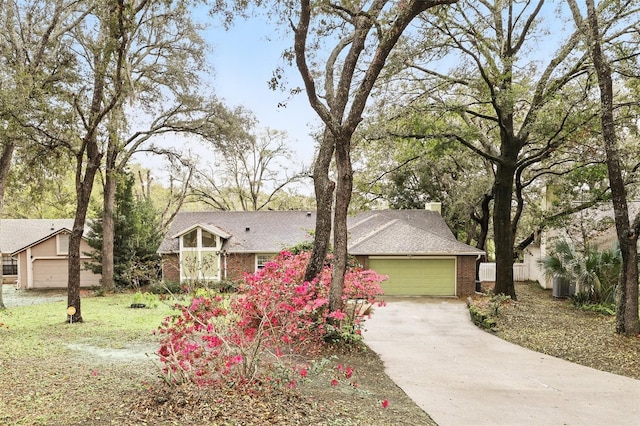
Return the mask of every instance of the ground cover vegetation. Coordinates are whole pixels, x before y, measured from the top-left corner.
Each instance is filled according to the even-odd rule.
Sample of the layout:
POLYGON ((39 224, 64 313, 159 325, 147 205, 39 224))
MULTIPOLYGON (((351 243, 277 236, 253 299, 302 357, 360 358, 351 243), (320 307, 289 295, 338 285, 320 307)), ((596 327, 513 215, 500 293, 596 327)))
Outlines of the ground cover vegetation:
MULTIPOLYGON (((146 424, 169 425, 187 421, 201 424, 364 425, 397 425, 400 418, 407 426, 436 424, 400 390, 384 373, 384 368, 378 357, 365 347, 355 346, 341 350, 321 351, 315 358, 318 368, 309 368, 307 380, 300 379, 297 388, 270 388, 259 394, 255 392, 236 392, 226 387, 202 387, 191 384, 167 386, 160 373, 159 364, 144 354, 152 354, 160 347, 160 335, 151 333, 167 315, 177 314, 171 303, 159 302, 155 309, 131 309, 130 304, 138 299, 133 293, 96 297, 88 293, 84 295, 88 313, 83 324, 65 327, 54 312, 66 309, 65 301, 9 308, 0 314, 0 334, 3 344, 0 353, 0 421, 5 424, 28 425, 73 425, 146 424), (347 378, 347 368, 351 368, 351 377, 347 378)), ((519 345, 601 370, 640 379, 640 357, 638 339, 612 333, 614 317, 576 309, 571 300, 554 298, 535 283, 517 283, 518 301, 501 301, 498 306, 496 335, 519 345)), ((36 299, 47 295, 29 295, 36 299)))

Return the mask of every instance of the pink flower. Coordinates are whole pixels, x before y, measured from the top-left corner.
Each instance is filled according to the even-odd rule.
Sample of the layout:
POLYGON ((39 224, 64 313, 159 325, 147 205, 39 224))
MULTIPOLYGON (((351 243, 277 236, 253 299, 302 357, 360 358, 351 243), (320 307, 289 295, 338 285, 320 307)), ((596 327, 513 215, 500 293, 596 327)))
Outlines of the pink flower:
POLYGON ((337 386, 339 383, 337 379, 333 379, 331 382, 332 387, 333 386, 337 386))
POLYGON ((340 311, 333 311, 327 316, 330 318, 338 320, 343 320, 346 316, 346 314, 340 311))
POLYGON ((387 408, 389 404, 389 401, 385 399, 385 400, 382 401, 381 404, 383 408, 387 408))
POLYGON ((347 367, 345 371, 345 377, 348 379, 352 377, 353 372, 353 368, 349 367, 347 367))
POLYGON ((98 371, 94 370, 93 369, 92 374, 93 376, 97 376, 98 375, 98 371))
POLYGON ((306 378, 308 374, 308 371, 305 369, 301 369, 300 372, 301 377, 306 378))

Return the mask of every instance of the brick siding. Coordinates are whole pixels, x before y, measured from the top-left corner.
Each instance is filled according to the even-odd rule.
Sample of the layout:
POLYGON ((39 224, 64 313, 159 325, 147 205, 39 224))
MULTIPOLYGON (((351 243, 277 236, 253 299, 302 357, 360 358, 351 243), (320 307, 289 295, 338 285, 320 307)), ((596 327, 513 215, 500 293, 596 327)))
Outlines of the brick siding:
POLYGON ((162 278, 166 281, 172 281, 176 282, 180 281, 179 258, 179 254, 162 254, 162 278))
POLYGON ((475 293, 476 269, 476 256, 457 256, 457 287, 456 292, 458 297, 466 297, 475 293))
MULTIPOLYGON (((238 281, 242 279, 242 275, 246 272, 251 273, 255 271, 255 254, 229 254, 226 256, 227 274, 226 279, 233 281, 238 281)), ((224 257, 222 261, 224 262, 224 257)))

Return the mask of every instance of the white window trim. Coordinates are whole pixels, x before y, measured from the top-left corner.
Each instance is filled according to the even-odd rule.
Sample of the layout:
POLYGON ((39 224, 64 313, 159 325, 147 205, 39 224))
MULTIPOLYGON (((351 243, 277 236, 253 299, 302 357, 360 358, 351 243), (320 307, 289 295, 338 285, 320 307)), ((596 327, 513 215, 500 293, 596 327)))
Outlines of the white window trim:
POLYGON ((183 253, 188 252, 196 252, 198 265, 197 268, 197 279, 212 280, 220 280, 221 273, 220 248, 222 244, 220 236, 209 231, 204 230, 215 237, 215 247, 203 247, 202 242, 202 235, 203 229, 198 227, 190 230, 179 237, 180 255, 180 280, 183 281, 194 278, 185 276, 182 265, 184 260, 183 253), (203 255, 205 253, 217 253, 218 270, 216 276, 204 276, 202 271, 203 255), (196 247, 183 247, 183 236, 194 231, 195 229, 197 232, 196 243, 196 247))
POLYGON ((259 263, 258 258, 261 256, 269 257, 263 262, 263 266, 264 268, 264 263, 265 263, 274 259, 277 257, 278 253, 273 252, 275 253, 256 253, 254 259, 255 260, 254 265, 254 271, 256 272, 263 268, 260 268, 259 267, 259 263))
POLYGON ((205 230, 215 237, 215 247, 203 247, 202 242, 202 235, 203 229, 198 227, 187 232, 180 236, 179 239, 180 251, 219 251, 221 244, 221 238, 217 235, 205 230), (183 239, 185 235, 190 233, 195 230, 197 231, 196 247, 185 247, 183 243, 183 239))

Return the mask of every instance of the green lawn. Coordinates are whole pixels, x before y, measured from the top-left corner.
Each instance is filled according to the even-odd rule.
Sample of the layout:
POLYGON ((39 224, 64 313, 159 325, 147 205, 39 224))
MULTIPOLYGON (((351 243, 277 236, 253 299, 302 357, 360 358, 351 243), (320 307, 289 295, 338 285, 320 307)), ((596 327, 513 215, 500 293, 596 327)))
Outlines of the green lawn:
POLYGON ((432 425, 433 421, 384 374, 384 366, 377 356, 366 348, 322 355, 332 359, 332 365, 296 390, 252 395, 235 393, 229 389, 217 387, 201 388, 194 386, 167 387, 160 377, 159 364, 154 354, 158 349, 159 336, 152 333, 166 316, 174 312, 168 303, 159 303, 155 309, 132 309, 133 295, 115 295, 104 297, 86 297, 82 299, 83 324, 66 324, 66 305, 65 301, 11 308, 0 313, 0 367, 0 425, 45 425, 49 426, 92 425, 167 425, 188 424, 211 425, 372 425, 397 425, 400 418, 403 425, 432 425), (359 386, 357 390, 349 386, 331 386, 337 364, 353 367, 359 386), (390 400, 389 408, 382 408, 381 400, 390 400))
POLYGON ((146 382, 156 381, 158 373, 154 353, 158 347, 158 338, 151 333, 172 310, 168 304, 160 303, 155 309, 131 309, 132 295, 116 295, 107 297, 87 297, 82 300, 83 323, 73 324, 66 323, 66 302, 58 302, 16 307, 0 312, 0 353, 0 424, 47 424, 101 424, 103 420, 114 417, 120 405, 124 416, 126 409, 122 404, 128 393, 142 388, 146 382))

